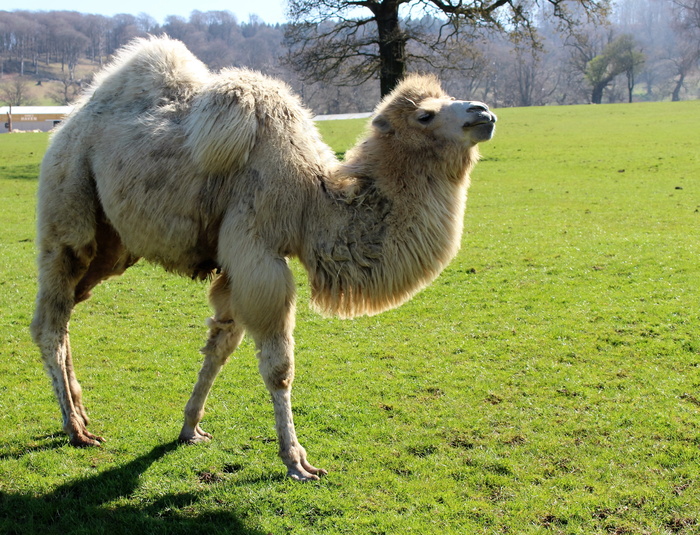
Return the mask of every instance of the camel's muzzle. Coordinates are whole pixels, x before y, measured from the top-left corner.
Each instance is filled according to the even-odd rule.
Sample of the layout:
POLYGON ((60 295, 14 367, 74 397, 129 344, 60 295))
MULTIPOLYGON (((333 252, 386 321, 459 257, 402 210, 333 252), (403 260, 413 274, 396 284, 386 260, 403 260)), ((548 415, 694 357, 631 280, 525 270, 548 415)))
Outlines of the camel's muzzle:
POLYGON ((497 119, 496 115, 489 111, 488 107, 485 105, 481 105, 477 106, 472 106, 468 111, 470 115, 469 119, 464 123, 463 128, 468 128, 481 125, 490 124, 495 125, 497 119))

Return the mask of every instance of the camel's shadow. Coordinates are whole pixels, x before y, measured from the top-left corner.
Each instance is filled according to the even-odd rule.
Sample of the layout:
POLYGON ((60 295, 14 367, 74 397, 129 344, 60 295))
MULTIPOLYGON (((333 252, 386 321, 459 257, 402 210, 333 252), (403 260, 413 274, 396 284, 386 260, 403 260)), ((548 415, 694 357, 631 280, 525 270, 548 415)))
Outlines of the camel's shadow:
POLYGON ((39 533, 46 534, 129 534, 140 533, 152 535, 159 534, 190 534, 195 532, 263 535, 263 532, 246 527, 233 511, 220 511, 197 516, 184 516, 174 511, 196 503, 199 497, 194 493, 171 494, 164 495, 142 507, 111 505, 106 505, 132 495, 138 489, 140 476, 155 462, 179 446, 176 441, 157 447, 127 464, 92 477, 63 485, 44 495, 0 493, 0 533, 11 535, 39 533))

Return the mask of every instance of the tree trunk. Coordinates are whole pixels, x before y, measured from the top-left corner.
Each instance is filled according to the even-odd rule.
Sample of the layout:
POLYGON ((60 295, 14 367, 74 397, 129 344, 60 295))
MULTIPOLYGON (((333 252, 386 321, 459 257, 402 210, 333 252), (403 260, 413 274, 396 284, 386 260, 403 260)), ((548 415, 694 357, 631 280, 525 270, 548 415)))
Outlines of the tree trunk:
POLYGON ((382 97, 391 92, 405 75, 405 58, 406 38, 401 30, 399 22, 399 3, 395 0, 383 0, 374 11, 376 20, 379 40, 380 72, 380 87, 382 97))
POLYGON ((601 82, 593 86, 591 101, 594 104, 602 104, 603 90, 607 86, 607 82, 605 83, 601 82))
POLYGON ((626 75, 627 75, 628 100, 629 104, 633 102, 633 91, 635 84, 634 76, 634 72, 632 71, 627 71, 626 75))
POLYGON ((677 81, 672 93, 672 102, 676 102, 680 101, 680 91, 683 85, 684 80, 685 76, 685 73, 680 73, 678 81, 677 81))

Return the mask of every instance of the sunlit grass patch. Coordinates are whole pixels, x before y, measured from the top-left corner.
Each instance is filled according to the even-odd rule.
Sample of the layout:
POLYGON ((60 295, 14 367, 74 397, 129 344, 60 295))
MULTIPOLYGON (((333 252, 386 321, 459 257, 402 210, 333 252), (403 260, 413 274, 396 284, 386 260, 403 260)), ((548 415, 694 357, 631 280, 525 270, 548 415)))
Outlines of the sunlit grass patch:
MULTIPOLYGON (((70 328, 78 375, 82 382, 93 429, 110 440, 102 449, 71 449, 60 431, 59 410, 28 332, 35 290, 34 227, 37 164, 47 141, 45 135, 0 136, 0 344, 0 531, 10 533, 185 533, 196 529, 219 533, 578 533, 696 534, 700 527, 700 338, 700 259, 699 102, 678 103, 497 110, 499 121, 495 139, 482 147, 483 159, 474 171, 461 253, 436 282, 403 307, 376 317, 345 321, 320 317, 309 309, 305 274, 294 262, 299 288, 294 399, 297 429, 313 463, 331 472, 321 482, 303 485, 287 480, 276 453, 272 408, 257 370, 252 343, 244 342, 215 384, 203 425, 216 439, 201 447, 178 447, 174 442, 201 359, 198 350, 205 338, 206 285, 170 276, 145 262, 96 289, 94 298, 77 308, 70 328)), ((335 130, 333 148, 341 154, 354 142, 365 124, 328 123, 335 130)))

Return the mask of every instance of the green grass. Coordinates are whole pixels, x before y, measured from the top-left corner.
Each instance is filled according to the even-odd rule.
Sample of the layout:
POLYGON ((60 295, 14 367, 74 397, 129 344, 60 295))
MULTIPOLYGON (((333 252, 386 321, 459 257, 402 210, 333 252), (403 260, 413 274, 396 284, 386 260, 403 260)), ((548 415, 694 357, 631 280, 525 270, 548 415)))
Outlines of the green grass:
POLYGON ((348 148, 352 147, 360 136, 364 133, 368 121, 364 119, 348 119, 350 120, 326 121, 318 121, 317 125, 325 141, 335 150, 337 155, 342 158, 348 148))
MULTIPOLYGON (((209 446, 181 447, 174 443, 200 360, 197 350, 205 338, 206 288, 142 263, 98 289, 94 298, 77 309, 70 327, 74 353, 94 431, 110 439, 102 449, 73 449, 60 432, 59 410, 27 331, 35 289, 33 238, 36 165, 47 141, 44 135, 0 136, 0 343, 0 533, 158 533, 431 534, 696 534, 700 532, 700 259, 699 102, 500 110, 496 139, 482 147, 484 158, 473 174, 462 251, 437 282, 401 308, 376 317, 345 321, 322 318, 309 311, 303 273, 298 269, 297 376, 294 393, 297 429, 313 463, 330 471, 320 483, 300 484, 287 480, 275 450, 272 408, 257 372, 252 344, 246 340, 216 382, 203 424, 216 438, 209 446)), ((323 123, 319 126, 340 154, 353 142, 363 124, 323 123)))

